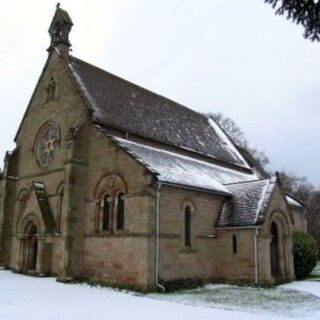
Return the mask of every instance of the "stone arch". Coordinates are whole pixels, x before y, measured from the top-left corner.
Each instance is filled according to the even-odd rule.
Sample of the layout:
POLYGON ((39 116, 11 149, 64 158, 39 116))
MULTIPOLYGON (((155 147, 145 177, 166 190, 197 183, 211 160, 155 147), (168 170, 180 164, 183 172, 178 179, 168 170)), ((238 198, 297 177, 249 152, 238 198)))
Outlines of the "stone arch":
POLYGON ((32 213, 25 216, 18 221, 17 222, 16 227, 16 231, 18 235, 26 236, 25 232, 27 225, 31 224, 33 223, 37 228, 38 234, 43 234, 44 230, 44 226, 40 221, 37 215, 33 213, 32 213))
POLYGON ((276 210, 272 211, 268 219, 267 218, 268 228, 269 234, 271 230, 271 223, 274 221, 278 224, 283 232, 286 236, 291 236, 292 232, 292 228, 293 222, 291 219, 291 217, 288 218, 286 214, 283 211, 279 210, 276 210))
POLYGON ((40 265, 40 257, 43 252, 43 247, 39 240, 43 237, 44 226, 40 221, 36 214, 32 213, 23 217, 18 223, 16 227, 17 228, 18 238, 20 241, 19 266, 20 271, 24 273, 35 273, 39 271, 40 265))
MULTIPOLYGON (((94 229, 98 232, 105 231, 103 230, 102 226, 105 225, 104 218, 104 213, 106 204, 108 207, 109 213, 109 222, 110 228, 104 230, 109 232, 117 229, 118 209, 118 197, 121 193, 125 199, 127 192, 127 186, 124 179, 120 175, 113 173, 102 176, 94 189, 95 209, 95 222, 94 229), (104 200, 106 195, 108 196, 108 203, 107 205, 104 200)), ((122 230, 124 225, 124 221, 122 221, 122 230)), ((126 210, 124 206, 124 213, 126 210)))
POLYGON ((288 278, 290 274, 290 257, 292 258, 291 250, 292 246, 291 242, 292 228, 291 222, 285 213, 281 211, 275 210, 271 214, 268 220, 268 234, 270 238, 270 272, 271 276, 275 281, 281 279, 288 278))
POLYGON ((191 212, 194 214, 197 210, 197 208, 195 202, 193 200, 189 198, 186 198, 182 201, 181 206, 181 210, 184 210, 186 206, 190 206, 191 212))
POLYGON ((105 193, 111 194, 109 195, 113 197, 114 197, 120 192, 127 193, 127 186, 124 179, 118 174, 112 173, 103 176, 96 185, 94 189, 94 197, 96 200, 101 198, 101 196, 105 193))

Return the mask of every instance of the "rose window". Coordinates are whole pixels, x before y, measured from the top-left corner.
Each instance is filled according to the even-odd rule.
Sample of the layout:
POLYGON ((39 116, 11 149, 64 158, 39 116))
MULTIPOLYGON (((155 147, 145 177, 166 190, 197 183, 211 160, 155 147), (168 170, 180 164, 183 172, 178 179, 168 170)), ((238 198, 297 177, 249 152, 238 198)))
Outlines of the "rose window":
POLYGON ((57 126, 53 124, 48 124, 42 129, 40 131, 37 138, 36 145, 36 155, 39 162, 42 166, 48 166, 50 162, 53 158, 56 150, 59 146, 60 140, 60 134, 59 130, 57 126))

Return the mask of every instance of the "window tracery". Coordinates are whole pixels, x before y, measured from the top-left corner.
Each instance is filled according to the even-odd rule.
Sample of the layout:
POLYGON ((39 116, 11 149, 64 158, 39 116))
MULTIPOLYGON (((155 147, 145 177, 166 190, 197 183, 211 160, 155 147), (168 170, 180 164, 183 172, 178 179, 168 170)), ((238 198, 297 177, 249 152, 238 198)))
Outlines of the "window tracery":
POLYGON ((49 122, 44 125, 39 131, 36 138, 35 145, 35 151, 37 159, 41 166, 45 167, 49 165, 53 158, 56 150, 59 146, 60 142, 60 132, 58 126, 52 122, 49 122))
POLYGON ((109 175, 102 178, 99 182, 95 192, 98 206, 96 222, 96 230, 99 232, 109 232, 120 231, 124 230, 125 224, 125 201, 126 187, 124 182, 122 178, 117 175, 109 175))

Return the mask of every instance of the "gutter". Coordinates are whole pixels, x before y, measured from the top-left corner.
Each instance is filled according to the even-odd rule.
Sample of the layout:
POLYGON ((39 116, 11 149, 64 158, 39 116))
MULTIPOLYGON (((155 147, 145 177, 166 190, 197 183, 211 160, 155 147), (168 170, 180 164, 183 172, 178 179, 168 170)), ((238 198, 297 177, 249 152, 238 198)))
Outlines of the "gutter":
POLYGON ((232 194, 230 193, 225 192, 221 191, 216 191, 202 188, 190 186, 185 185, 181 184, 173 183, 163 181, 162 180, 161 185, 165 185, 171 187, 179 188, 188 190, 195 191, 203 192, 207 193, 221 196, 232 197, 232 194))
POLYGON ((165 292, 165 287, 160 284, 159 281, 159 258, 160 254, 159 250, 160 230, 160 190, 162 185, 159 181, 157 185, 156 198, 156 228, 155 247, 155 285, 163 291, 161 292, 165 292))

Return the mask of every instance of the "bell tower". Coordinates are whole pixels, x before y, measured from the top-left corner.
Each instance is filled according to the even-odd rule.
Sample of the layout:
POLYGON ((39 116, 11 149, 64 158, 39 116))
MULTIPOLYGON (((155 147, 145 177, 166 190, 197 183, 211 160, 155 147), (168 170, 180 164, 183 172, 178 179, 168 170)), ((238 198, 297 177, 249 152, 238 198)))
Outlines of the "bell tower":
POLYGON ((50 47, 46 50, 50 53, 55 49, 57 49, 58 53, 68 59, 71 44, 69 40, 69 36, 71 29, 73 25, 72 21, 68 13, 64 10, 60 8, 60 3, 57 3, 56 10, 48 31, 51 39, 50 47))

